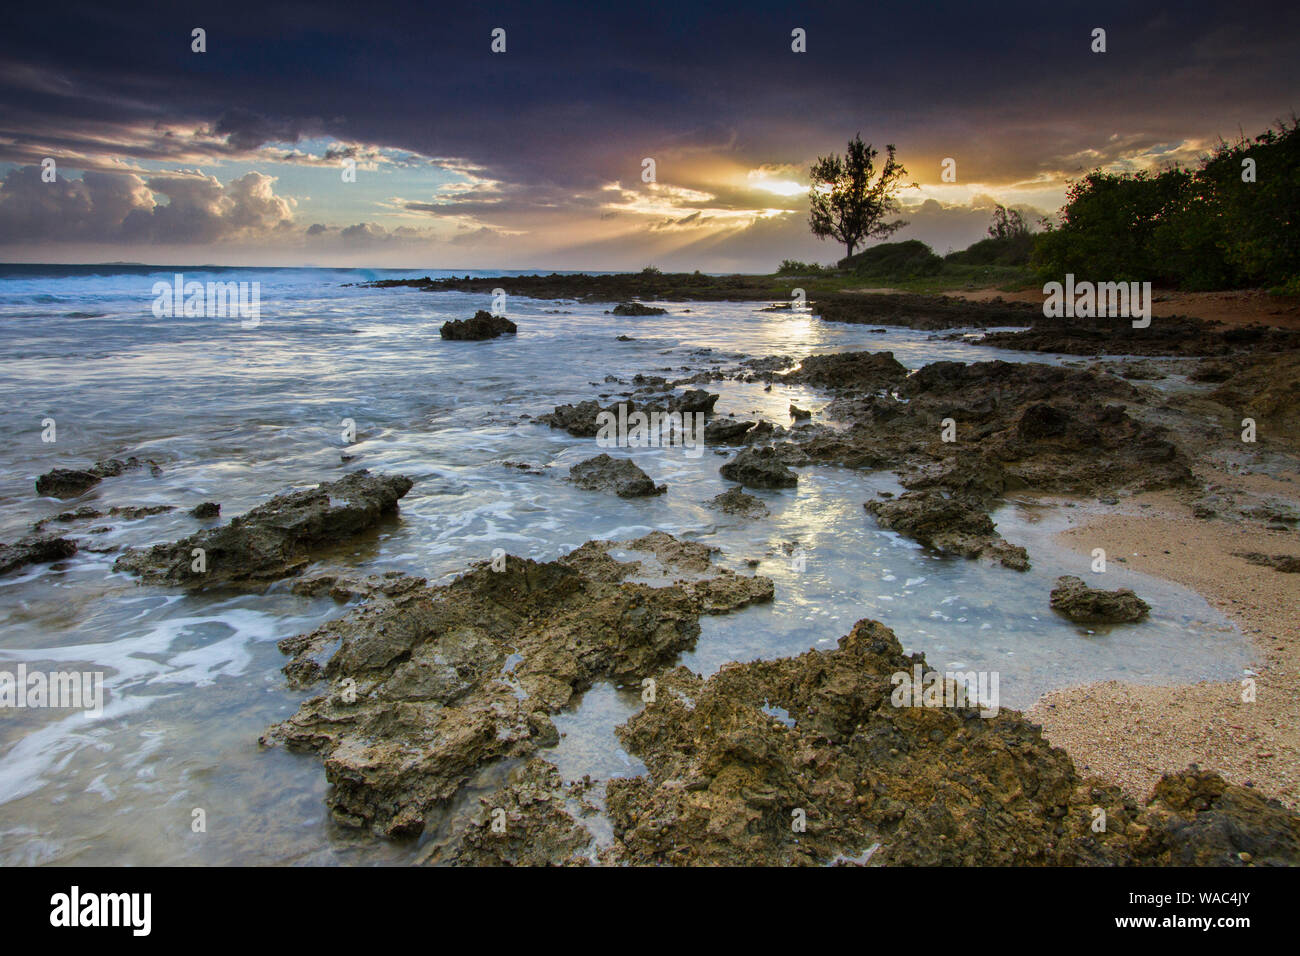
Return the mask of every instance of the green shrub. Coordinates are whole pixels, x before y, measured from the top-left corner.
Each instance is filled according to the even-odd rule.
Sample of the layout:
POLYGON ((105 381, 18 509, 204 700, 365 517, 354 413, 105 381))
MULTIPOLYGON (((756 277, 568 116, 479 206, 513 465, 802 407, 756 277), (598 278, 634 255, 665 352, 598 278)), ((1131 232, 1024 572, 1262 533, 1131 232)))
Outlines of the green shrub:
POLYGON ((1171 167, 1159 173, 1115 174, 1094 171, 1070 186, 1060 224, 1035 238, 1031 262, 1047 278, 1073 273, 1080 279, 1111 281, 1147 280, 1191 290, 1253 286, 1284 286, 1300 272, 1300 124, 1294 121, 1249 140, 1221 144, 1194 169, 1171 167), (1243 180, 1243 162, 1254 161, 1255 181, 1243 180))
POLYGON ((939 274, 944 262, 929 246, 918 240, 908 240, 903 242, 881 244, 840 260, 838 267, 863 278, 890 279, 912 278, 939 274))
POLYGON ((777 270, 777 275, 817 275, 832 271, 816 263, 806 263, 796 260, 787 259, 782 261, 777 270))
POLYGON ((951 253, 944 257, 945 262, 964 265, 1002 265, 1007 266, 1028 265, 1034 245, 1034 235, 1028 232, 1023 232, 1001 238, 986 238, 975 243, 966 249, 951 253))

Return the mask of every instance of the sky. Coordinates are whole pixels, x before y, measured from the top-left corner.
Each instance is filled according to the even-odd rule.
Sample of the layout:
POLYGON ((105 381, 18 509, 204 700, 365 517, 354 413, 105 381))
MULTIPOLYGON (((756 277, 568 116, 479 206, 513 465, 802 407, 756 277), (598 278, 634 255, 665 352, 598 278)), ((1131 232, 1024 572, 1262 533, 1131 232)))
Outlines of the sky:
POLYGON ((1034 220, 1058 212, 1070 181, 1094 169, 1133 171, 1194 162, 1221 140, 1256 134, 1300 110, 1300 3, 1184 1, 1166 8, 1139 3, 885 3, 492 3, 8 3, 0 39, 0 261, 388 267, 408 269, 641 269, 770 272, 784 259, 832 263, 844 248, 811 236, 807 223, 808 167, 858 134, 878 149, 892 143, 908 173, 898 239, 921 239, 942 254, 982 238, 996 203, 1021 208, 1034 220), (1098 28, 1105 30, 1105 52, 1093 52, 1098 28), (504 52, 492 50, 497 30, 504 31, 504 52), (943 181, 945 159, 956 181, 943 181))

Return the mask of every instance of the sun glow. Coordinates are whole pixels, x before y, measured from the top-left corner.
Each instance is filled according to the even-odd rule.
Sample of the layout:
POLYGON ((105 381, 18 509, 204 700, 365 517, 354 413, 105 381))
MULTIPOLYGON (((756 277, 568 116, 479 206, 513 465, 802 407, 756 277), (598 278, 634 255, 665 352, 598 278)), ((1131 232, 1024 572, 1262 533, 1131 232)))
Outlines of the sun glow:
POLYGON ((792 196, 800 194, 806 191, 807 187, 791 180, 775 180, 756 183, 757 188, 782 196, 792 196))

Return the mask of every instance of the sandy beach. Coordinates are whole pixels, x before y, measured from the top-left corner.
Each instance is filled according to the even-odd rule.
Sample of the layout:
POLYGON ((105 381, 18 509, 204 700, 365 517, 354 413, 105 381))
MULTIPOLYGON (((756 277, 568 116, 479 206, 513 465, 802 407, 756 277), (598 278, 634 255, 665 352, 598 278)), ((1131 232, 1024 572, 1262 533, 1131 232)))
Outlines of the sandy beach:
MULTIPOLYGON (((1259 653, 1254 702, 1244 703, 1242 684, 1212 682, 1154 687, 1110 681, 1047 693, 1026 715, 1042 725, 1048 738, 1071 754, 1081 771, 1117 780, 1134 796, 1147 795, 1161 774, 1194 764, 1216 771, 1235 783, 1260 788, 1292 807, 1300 805, 1300 695, 1296 691, 1300 667, 1300 577, 1246 561, 1239 551, 1300 556, 1295 531, 1270 529, 1264 521, 1239 520, 1233 523, 1195 518, 1183 495, 1158 491, 1126 499, 1119 513, 1092 514, 1057 537, 1062 543, 1084 554, 1103 547, 1112 560, 1122 556, 1132 568, 1183 584, 1199 592, 1253 640, 1259 653)), ((1260 495, 1300 502, 1299 475, 1244 475, 1209 469, 1205 476, 1245 498, 1260 495)))

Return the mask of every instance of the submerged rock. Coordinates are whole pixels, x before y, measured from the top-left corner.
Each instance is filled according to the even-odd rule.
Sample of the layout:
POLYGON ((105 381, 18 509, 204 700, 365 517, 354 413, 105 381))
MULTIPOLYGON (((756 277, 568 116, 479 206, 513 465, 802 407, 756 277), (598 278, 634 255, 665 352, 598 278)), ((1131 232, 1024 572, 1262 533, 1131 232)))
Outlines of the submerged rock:
POLYGON ((642 497, 662 494, 666 489, 665 485, 656 486, 651 478, 628 458, 613 458, 607 454, 602 454, 572 466, 569 479, 586 490, 610 491, 624 498, 642 497))
POLYGON ((7 574, 27 565, 37 563, 47 563, 70 557, 76 553, 77 545, 74 541, 61 537, 45 535, 29 535, 11 544, 0 544, 0 575, 7 574))
POLYGON ((768 508, 757 498, 744 492, 740 486, 736 486, 708 501, 709 506, 727 513, 749 517, 761 517, 769 514, 768 508))
POLYGON ((312 551, 339 542, 375 525, 382 517, 396 511, 398 501, 414 484, 405 475, 381 476, 362 470, 310 490, 282 494, 217 528, 203 530, 171 544, 160 544, 146 550, 130 549, 115 562, 114 570, 135 573, 148 583, 203 587, 221 585, 257 586, 301 571, 310 561, 312 551))
POLYGON ((612 311, 613 314, 623 316, 645 316, 662 315, 666 314, 666 310, 658 307, 648 306, 638 302, 625 302, 616 306, 612 311))
POLYGON ((304 702, 292 718, 272 728, 262 740, 320 754, 331 789, 327 799, 333 818, 342 825, 393 835, 420 833, 430 812, 454 795, 480 767, 506 757, 527 757, 559 738, 550 717, 601 678, 637 686, 697 641, 700 615, 731 611, 773 597, 772 581, 716 568, 708 578, 691 571, 709 554, 706 547, 659 534, 623 544, 678 572, 675 583, 659 587, 624 579, 643 570, 643 561, 618 561, 609 556, 610 542, 590 542, 559 560, 544 563, 508 556, 500 566, 482 563, 449 584, 382 595, 309 633, 280 641, 280 648, 294 659, 283 669, 294 687, 328 681, 327 691, 304 702))
POLYGON ((794 487, 798 480, 797 475, 786 466, 779 451, 772 447, 748 447, 737 453, 736 457, 721 466, 720 472, 723 477, 749 487, 762 488, 794 487))
POLYGON ((79 521, 84 521, 104 517, 104 513, 88 506, 82 506, 73 511, 62 512, 53 516, 40 519, 32 526, 34 532, 41 532, 51 523, 67 524, 79 521))
POLYGON ((517 334, 517 325, 503 316, 497 316, 485 310, 478 310, 472 319, 447 321, 440 327, 440 334, 443 339, 454 340, 484 340, 498 337, 504 334, 517 334))
POLYGON ((881 527, 899 532, 927 546, 970 558, 989 557, 1014 570, 1027 570, 1030 566, 1027 553, 1023 547, 1011 545, 996 533, 994 523, 986 513, 970 501, 959 497, 949 498, 935 491, 909 491, 896 498, 875 500, 865 503, 864 508, 875 516, 881 527))
POLYGON ((109 515, 115 517, 121 517, 132 520, 170 512, 176 510, 174 505, 149 505, 147 506, 115 506, 110 508, 109 515))
POLYGON ((1090 588, 1083 580, 1073 576, 1059 577, 1050 595, 1050 607, 1076 623, 1094 623, 1103 624, 1133 622, 1146 617, 1150 610, 1149 605, 1138 597, 1132 590, 1123 588, 1111 591, 1090 588))

